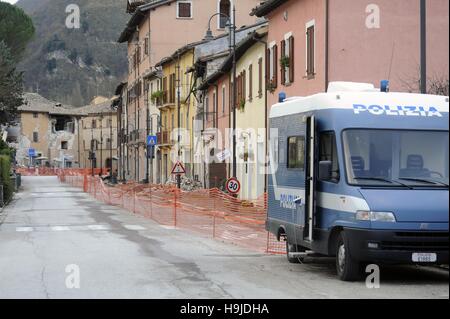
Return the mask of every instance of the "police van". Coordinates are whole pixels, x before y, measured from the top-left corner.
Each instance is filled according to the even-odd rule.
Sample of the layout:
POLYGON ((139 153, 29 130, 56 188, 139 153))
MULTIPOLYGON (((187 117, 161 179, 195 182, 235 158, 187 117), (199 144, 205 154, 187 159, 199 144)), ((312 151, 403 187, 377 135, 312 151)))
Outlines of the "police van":
POLYGON ((270 114, 270 170, 268 178, 268 212, 266 228, 280 240, 286 240, 286 251, 289 262, 299 262, 306 252, 335 257, 338 277, 344 281, 358 280, 365 264, 373 263, 416 264, 448 264, 449 237, 449 97, 404 93, 390 93, 385 82, 381 91, 370 84, 341 82, 331 83, 327 92, 306 97, 280 98, 280 102, 272 107, 270 114))

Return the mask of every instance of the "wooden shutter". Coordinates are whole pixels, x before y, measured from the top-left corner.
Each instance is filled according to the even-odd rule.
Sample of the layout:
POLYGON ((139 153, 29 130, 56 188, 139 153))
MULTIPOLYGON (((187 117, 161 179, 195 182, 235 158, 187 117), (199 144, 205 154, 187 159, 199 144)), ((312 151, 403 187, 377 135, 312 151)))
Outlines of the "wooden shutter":
POLYGON ((315 47, 314 38, 314 26, 308 28, 307 33, 307 46, 308 44, 307 53, 307 75, 310 76, 314 75, 315 72, 314 67, 314 62, 315 64, 314 57, 314 49, 315 51, 314 45, 315 47))
MULTIPOLYGON (((286 68, 282 65, 280 63, 281 75, 281 84, 284 85, 286 84, 286 80, 285 82, 286 76, 286 68)), ((281 59, 283 59, 286 55, 286 42, 287 41, 283 40, 281 42, 281 59)))
POLYGON ((262 82, 263 79, 262 74, 262 66, 263 60, 261 57, 258 62, 258 97, 261 97, 262 95, 262 91, 263 87, 262 82))
POLYGON ((163 104, 166 104, 167 102, 167 77, 164 77, 162 82, 163 98, 163 104))
POLYGON ((295 55, 294 38, 292 35, 289 39, 289 82, 292 83, 294 82, 295 78, 295 71, 294 73, 295 66, 295 62, 294 64, 295 59, 295 55))
POLYGON ((245 101, 247 96, 246 87, 246 82, 247 84, 246 78, 247 78, 246 74, 246 70, 243 71, 242 89, 242 100, 244 100, 245 101))
POLYGON ((266 56, 266 68, 265 73, 266 85, 268 85, 272 79, 270 77, 270 61, 272 61, 271 58, 271 53, 270 49, 267 49, 266 56))
POLYGON ((276 45, 274 45, 273 50, 273 80, 274 88, 277 88, 278 84, 278 46, 276 45))
POLYGON ((252 63, 249 67, 249 90, 248 97, 250 101, 253 99, 253 68, 252 63))

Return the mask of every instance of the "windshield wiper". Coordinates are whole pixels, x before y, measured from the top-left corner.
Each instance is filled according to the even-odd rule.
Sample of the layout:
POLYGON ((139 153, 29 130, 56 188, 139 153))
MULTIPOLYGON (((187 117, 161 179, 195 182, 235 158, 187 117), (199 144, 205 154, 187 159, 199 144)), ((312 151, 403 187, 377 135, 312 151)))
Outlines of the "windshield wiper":
POLYGON ((356 177, 353 179, 358 180, 369 180, 386 182, 392 184, 396 183, 400 185, 409 189, 413 189, 412 187, 408 185, 398 181, 394 180, 390 180, 385 178, 379 177, 356 177))
POLYGON ((419 178, 399 178, 400 180, 413 181, 419 182, 436 185, 442 185, 446 187, 449 187, 449 185, 443 182, 432 180, 423 179, 419 178))

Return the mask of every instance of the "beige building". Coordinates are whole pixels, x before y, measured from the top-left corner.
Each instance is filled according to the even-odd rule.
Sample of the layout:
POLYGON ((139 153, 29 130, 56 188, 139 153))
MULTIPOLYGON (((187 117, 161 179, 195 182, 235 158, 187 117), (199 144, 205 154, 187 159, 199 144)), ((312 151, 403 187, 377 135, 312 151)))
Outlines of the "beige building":
POLYGON ((118 146, 117 111, 112 106, 112 100, 98 96, 90 105, 77 108, 50 101, 35 93, 25 93, 26 104, 19 108, 19 118, 17 130, 20 136, 11 144, 16 148, 16 161, 19 166, 37 166, 75 168, 110 168, 112 163, 113 170, 117 169, 117 150, 118 146), (95 155, 95 160, 90 159, 91 150, 95 155))
POLYGON ((79 142, 81 167, 88 168, 99 168, 110 169, 112 164, 113 171, 117 169, 118 165, 117 161, 118 159, 118 126, 117 111, 112 106, 112 100, 108 99, 95 99, 102 103, 93 104, 79 108, 83 115, 80 121, 80 135, 79 142), (95 158, 89 155, 95 154, 95 158))
POLYGON ((20 134, 14 145, 16 149, 16 156, 17 164, 21 166, 71 167, 80 167, 79 130, 80 132, 79 121, 83 114, 81 109, 50 101, 35 93, 26 93, 24 97, 26 104, 19 107, 19 121, 18 125, 20 134))

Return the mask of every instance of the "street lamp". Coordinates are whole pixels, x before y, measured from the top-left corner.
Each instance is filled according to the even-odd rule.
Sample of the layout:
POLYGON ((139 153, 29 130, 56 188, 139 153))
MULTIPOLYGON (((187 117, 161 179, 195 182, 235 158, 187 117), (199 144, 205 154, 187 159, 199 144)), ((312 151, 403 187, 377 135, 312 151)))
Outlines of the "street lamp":
MULTIPOLYGON (((147 168, 146 179, 147 183, 150 183, 150 180, 153 181, 153 156, 150 156, 150 147, 155 147, 147 145, 146 150, 147 148, 147 168), (151 170, 152 174, 151 178, 149 178, 150 174, 149 170, 150 172, 151 170), (149 161, 151 161, 151 164, 149 164, 149 161)), ((155 113, 149 114, 149 110, 148 108, 147 117, 147 136, 151 135, 149 134, 154 134, 152 117, 156 115, 157 117, 158 130, 160 131, 161 127, 160 116, 158 113, 155 113)))
POLYGON ((236 133, 235 135, 236 127, 236 112, 235 108, 236 104, 236 87, 237 89, 236 82, 236 20, 235 22, 236 10, 234 3, 232 11, 233 9, 232 19, 225 14, 219 12, 211 16, 208 23, 208 29, 204 38, 205 42, 214 39, 211 29, 211 21, 214 17, 219 15, 228 18, 227 27, 229 28, 230 44, 230 48, 232 56, 232 98, 230 102, 230 113, 233 109, 233 144, 233 162, 232 169, 233 177, 236 177, 237 173, 236 146, 236 133))

